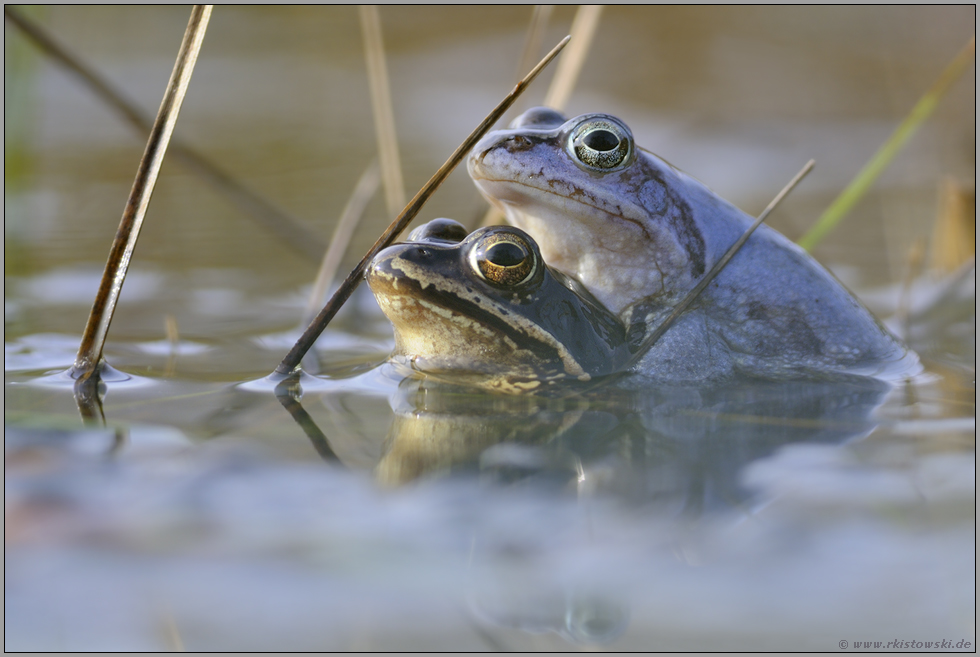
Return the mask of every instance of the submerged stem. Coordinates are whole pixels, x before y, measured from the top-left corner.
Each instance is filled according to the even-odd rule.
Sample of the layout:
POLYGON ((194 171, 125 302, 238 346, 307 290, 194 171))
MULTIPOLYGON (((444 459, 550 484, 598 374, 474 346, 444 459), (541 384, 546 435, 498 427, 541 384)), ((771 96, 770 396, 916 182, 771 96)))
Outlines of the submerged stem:
POLYGON ((323 460, 329 463, 342 464, 330 444, 326 436, 317 425, 315 421, 303 407, 299 399, 299 386, 298 381, 290 381, 291 385, 276 387, 276 398, 307 436, 314 448, 323 460))

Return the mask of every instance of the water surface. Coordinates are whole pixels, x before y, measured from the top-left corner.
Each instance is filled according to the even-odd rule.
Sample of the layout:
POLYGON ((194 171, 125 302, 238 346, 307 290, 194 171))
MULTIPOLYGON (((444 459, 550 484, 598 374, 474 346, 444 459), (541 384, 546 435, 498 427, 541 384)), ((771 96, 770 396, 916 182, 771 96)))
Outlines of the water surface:
MULTIPOLYGON (((972 190, 975 167, 975 74, 972 68, 849 219, 815 254, 918 350, 927 371, 913 380, 885 384, 874 380, 645 389, 623 382, 583 395, 555 399, 490 397, 411 378, 384 361, 393 344, 389 325, 362 288, 323 337, 295 396, 278 398, 264 379, 291 346, 316 266, 255 225, 173 160, 165 165, 107 343, 106 358, 129 379, 106 384, 104 424, 84 425, 63 371, 70 366, 144 142, 75 81, 38 54, 8 24, 5 36, 5 637, 7 649, 376 650, 836 650, 846 641, 975 641, 975 271, 956 278, 930 257, 910 276, 909 249, 918 239, 935 240, 938 189, 949 180, 972 190)), ((818 167, 770 220, 776 228, 797 239, 875 150, 973 32, 974 7, 749 8, 607 8, 569 112, 609 111, 627 122, 640 142, 755 215, 808 158, 818 167)), ((218 8, 215 12, 175 135, 325 236, 376 150, 357 14, 353 8, 218 8)), ((515 81, 530 8, 390 8, 381 10, 407 191, 413 193, 515 81)), ((38 20, 151 113, 159 103, 187 17, 186 8, 56 8, 35 11, 38 20)), ((446 215, 474 225, 486 208, 461 170, 435 195, 419 221, 446 215)), ((371 203, 345 262, 350 267, 388 221, 380 196, 371 203)), ((555 8, 546 42, 567 34, 573 10, 555 8)), ((547 74, 523 104, 541 102, 547 74)))

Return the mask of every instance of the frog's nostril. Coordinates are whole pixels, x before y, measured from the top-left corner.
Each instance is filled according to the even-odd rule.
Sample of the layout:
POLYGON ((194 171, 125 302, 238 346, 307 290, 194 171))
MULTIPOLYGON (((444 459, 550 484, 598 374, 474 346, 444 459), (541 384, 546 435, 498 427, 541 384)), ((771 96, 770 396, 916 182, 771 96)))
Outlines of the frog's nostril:
POLYGON ((533 141, 522 135, 513 135, 508 141, 509 150, 516 151, 527 150, 533 145, 533 141))

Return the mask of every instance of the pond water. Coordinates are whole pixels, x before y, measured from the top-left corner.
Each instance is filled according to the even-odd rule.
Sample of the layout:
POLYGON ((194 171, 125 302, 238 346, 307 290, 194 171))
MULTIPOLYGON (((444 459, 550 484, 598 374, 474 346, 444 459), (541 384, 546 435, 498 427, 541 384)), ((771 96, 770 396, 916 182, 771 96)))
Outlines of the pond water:
MULTIPOLYGON (((851 650, 877 647, 975 649, 975 270, 933 247, 964 222, 937 200, 949 191, 968 208, 964 229, 975 229, 975 69, 971 67, 870 193, 814 254, 918 352, 926 370, 912 379, 645 389, 623 382, 567 398, 498 397, 413 378, 385 360, 393 345, 390 327, 363 285, 322 337, 297 389, 278 398, 265 379, 293 343, 318 264, 257 225, 173 159, 165 164, 105 348, 109 364, 126 375, 106 384, 101 420, 84 422, 66 377, 145 141, 77 81, 41 55, 8 22, 5 29, 5 647, 9 650, 851 650), (908 254, 927 244, 921 267, 908 254)), ((638 141, 755 215, 810 156, 818 167, 768 221, 794 240, 804 233, 974 33, 974 6, 828 8, 607 8, 567 113, 609 112, 629 124, 638 141)), ((175 136, 327 238, 352 189, 376 151, 358 16, 354 8, 216 8, 175 136)), ((381 10, 406 190, 413 193, 514 83, 531 8, 385 8, 381 10)), ((151 114, 160 101, 187 18, 187 8, 50 7, 29 14, 151 114)), ((433 196, 418 221, 446 215, 475 226, 487 208, 462 169, 433 196)), ((348 270, 389 222, 381 193, 369 205, 344 262, 348 270)), ((545 44, 568 32, 574 9, 558 6, 551 15, 545 44)), ((551 73, 545 72, 521 107, 541 102, 551 73)))

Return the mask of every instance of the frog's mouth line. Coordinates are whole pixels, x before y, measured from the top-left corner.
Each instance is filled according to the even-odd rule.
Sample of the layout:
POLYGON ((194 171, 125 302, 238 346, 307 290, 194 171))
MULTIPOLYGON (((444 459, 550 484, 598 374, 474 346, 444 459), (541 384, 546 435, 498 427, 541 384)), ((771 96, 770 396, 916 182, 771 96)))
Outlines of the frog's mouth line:
MULTIPOLYGON (((471 170, 469 174, 485 197, 506 213, 504 205, 520 206, 518 202, 509 202, 483 191, 483 183, 513 190, 514 187, 525 188, 539 194, 524 193, 534 204, 545 207, 560 207, 560 204, 547 204, 539 195, 550 195, 559 199, 564 203, 573 202, 611 219, 636 226, 642 233, 646 248, 652 253, 671 252, 670 237, 665 238, 663 234, 654 234, 651 229, 661 224, 661 220, 666 222, 664 230, 675 234, 679 243, 675 246, 686 251, 695 276, 701 276, 705 270, 705 244, 690 207, 687 203, 670 195, 669 205, 665 208, 663 213, 651 214, 640 206, 640 214, 649 221, 624 215, 622 205, 618 205, 619 213, 586 201, 592 197, 576 187, 577 194, 564 194, 536 185, 532 185, 512 178, 500 179, 479 175, 478 171, 471 170)), ((577 219, 573 213, 554 212, 566 220, 573 220, 588 228, 597 240, 601 240, 603 233, 608 233, 607 227, 596 221, 594 226, 588 222, 577 219)), ((658 268, 659 255, 652 255, 654 266, 658 268)), ((527 213, 528 216, 544 220, 544 215, 527 213)), ((632 208, 639 207, 629 203, 632 208)))
MULTIPOLYGON (((570 196, 510 179, 497 179, 485 177, 474 178, 474 183, 484 182, 508 185, 515 185, 549 195, 590 208, 598 212, 637 226, 651 242, 655 241, 646 226, 639 220, 628 217, 620 213, 616 213, 570 196)), ((489 197, 490 202, 495 204, 514 205, 505 200, 495 197, 489 197)))
POLYGON ((387 282, 387 289, 382 292, 391 296, 401 296, 417 302, 421 300, 427 303, 466 318, 484 327, 493 333, 505 337, 519 349, 533 354, 541 365, 548 363, 555 365, 555 370, 568 376, 585 380, 590 376, 559 342, 553 340, 545 341, 508 322, 484 307, 431 283, 424 286, 415 279, 398 277, 396 288, 394 277, 387 282))

